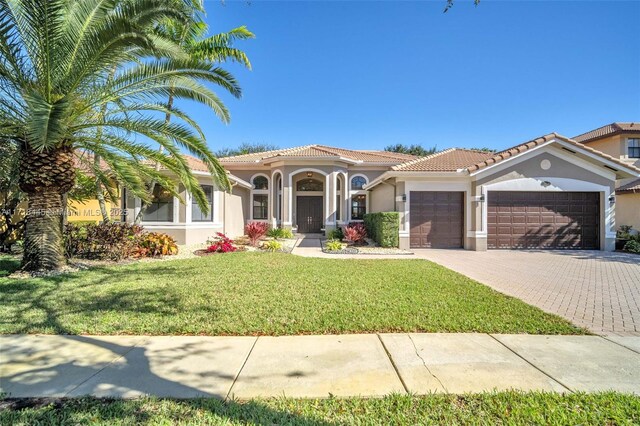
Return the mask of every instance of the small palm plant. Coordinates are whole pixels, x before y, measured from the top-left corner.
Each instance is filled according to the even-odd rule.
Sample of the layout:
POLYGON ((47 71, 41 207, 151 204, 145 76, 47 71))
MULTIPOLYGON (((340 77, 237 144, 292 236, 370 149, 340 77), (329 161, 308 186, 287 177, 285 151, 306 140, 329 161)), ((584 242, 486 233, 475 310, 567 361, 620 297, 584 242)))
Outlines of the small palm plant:
POLYGON ((23 268, 29 270, 54 270, 64 265, 62 229, 63 198, 75 184, 77 163, 93 164, 96 155, 105 163, 113 178, 122 183, 135 195, 148 200, 145 184, 153 180, 171 190, 175 184, 158 172, 156 164, 172 172, 206 211, 208 202, 180 150, 184 150, 204 161, 220 187, 227 188, 229 183, 225 172, 207 146, 201 129, 186 113, 163 102, 169 96, 198 102, 213 110, 218 117, 228 121, 228 112, 218 97, 205 83, 213 83, 239 97, 241 91, 236 81, 229 73, 207 61, 188 55, 180 46, 151 32, 150 28, 169 19, 189 21, 190 17, 175 5, 179 0, 0 0, 0 143, 11 143, 19 150, 20 160, 18 177, 20 189, 27 194, 29 205, 24 243, 23 268), (169 113, 181 121, 173 124, 155 117, 159 113, 169 113), (163 147, 161 152, 148 142, 153 142, 163 147))

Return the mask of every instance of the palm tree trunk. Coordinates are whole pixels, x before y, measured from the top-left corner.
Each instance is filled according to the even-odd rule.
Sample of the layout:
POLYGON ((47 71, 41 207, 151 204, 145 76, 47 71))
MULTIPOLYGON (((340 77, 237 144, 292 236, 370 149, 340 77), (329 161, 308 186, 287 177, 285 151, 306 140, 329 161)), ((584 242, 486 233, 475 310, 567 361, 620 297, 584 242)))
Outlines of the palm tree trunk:
POLYGON ((28 194, 28 212, 24 240, 24 251, 22 265, 23 269, 29 271, 58 270, 66 264, 63 246, 62 220, 63 216, 63 196, 56 191, 47 191, 28 194))
MULTIPOLYGON (((166 113, 165 119, 165 123, 169 123, 171 119, 171 111, 174 101, 174 97, 171 92, 169 95, 167 107, 169 112, 166 113)), ((148 204, 143 202, 141 206, 140 210, 135 219, 135 224, 139 224, 142 220, 144 214, 148 207, 148 204)), ((152 196, 155 188, 156 182, 152 181, 150 184, 149 193, 152 196)), ((160 170, 160 164, 156 162, 155 166, 155 170, 158 171, 160 170)), ((160 146, 159 151, 162 152, 164 147, 160 146)))
MULTIPOLYGON (((109 214, 107 210, 103 187, 100 180, 97 176, 95 181, 96 191, 96 197, 98 201, 99 207, 101 213, 102 219, 104 223, 110 223, 110 218, 109 214)), ((94 163, 96 168, 100 168, 100 156, 95 154, 94 159, 94 163)))

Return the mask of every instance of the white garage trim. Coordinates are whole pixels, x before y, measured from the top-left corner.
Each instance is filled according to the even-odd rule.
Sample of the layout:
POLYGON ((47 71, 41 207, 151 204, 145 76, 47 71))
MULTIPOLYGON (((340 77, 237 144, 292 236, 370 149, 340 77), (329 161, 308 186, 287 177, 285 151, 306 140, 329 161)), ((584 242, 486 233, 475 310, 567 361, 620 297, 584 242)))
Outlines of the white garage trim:
MULTIPOLYGON (((468 178, 463 181, 456 182, 438 181, 405 181, 405 190, 406 200, 404 207, 405 231, 400 233, 400 236, 409 237, 411 228, 410 223, 410 203, 411 199, 410 194, 413 191, 423 191, 464 192, 464 222, 463 236, 467 236, 468 232, 471 228, 471 215, 473 198, 471 195, 471 183, 468 178)), ((467 239, 463 237, 464 248, 468 248, 467 239)))
POLYGON ((486 239, 488 226, 488 191, 511 191, 534 192, 600 192, 600 246, 603 251, 606 246, 606 239, 615 238, 615 225, 614 206, 608 201, 611 194, 610 187, 580 180, 564 178, 545 177, 525 178, 509 180, 480 186, 481 193, 483 194, 485 201, 482 206, 482 232, 476 236, 482 235, 486 239), (542 182, 548 182, 549 186, 543 186, 542 182))

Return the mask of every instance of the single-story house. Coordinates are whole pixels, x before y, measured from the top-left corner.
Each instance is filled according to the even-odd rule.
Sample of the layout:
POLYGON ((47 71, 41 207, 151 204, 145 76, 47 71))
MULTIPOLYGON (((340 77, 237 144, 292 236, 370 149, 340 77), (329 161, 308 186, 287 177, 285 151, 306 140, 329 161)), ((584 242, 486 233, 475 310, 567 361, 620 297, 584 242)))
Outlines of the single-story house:
MULTIPOLYGON (((552 133, 497 153, 463 149, 448 149, 426 157, 419 157, 382 151, 354 150, 317 145, 311 145, 219 159, 229 173, 233 188, 227 193, 216 188, 204 164, 193 158, 188 158, 209 199, 211 211, 205 215, 185 190, 180 191, 186 205, 161 188, 157 188, 154 203, 148 208, 142 223, 147 229, 171 234, 181 245, 203 242, 216 232, 224 232, 233 237, 242 234, 244 225, 250 221, 263 221, 301 233, 318 233, 353 222, 361 221, 367 212, 398 211, 400 218, 399 234, 401 248, 464 248, 469 250, 560 248, 613 250, 615 237, 616 180, 640 177, 639 168, 565 137, 552 133)), ((126 219, 132 221, 140 207, 140 201, 125 194, 124 207, 133 211, 126 219)))

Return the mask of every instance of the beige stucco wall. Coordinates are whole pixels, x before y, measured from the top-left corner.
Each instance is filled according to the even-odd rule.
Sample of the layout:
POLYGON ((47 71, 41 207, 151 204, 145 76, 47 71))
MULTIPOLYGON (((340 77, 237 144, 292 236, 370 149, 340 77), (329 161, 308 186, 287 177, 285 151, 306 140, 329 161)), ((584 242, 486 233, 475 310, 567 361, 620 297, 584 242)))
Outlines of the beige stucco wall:
POLYGON ((370 208, 371 212, 386 212, 395 211, 395 188, 392 181, 375 186, 370 193, 370 208))
POLYGON ((633 226, 633 229, 640 231, 640 193, 631 193, 629 194, 619 194, 616 196, 615 217, 616 227, 623 225, 629 225, 633 226))
POLYGON ((233 238, 244 235, 244 226, 248 217, 249 201, 249 190, 244 188, 234 187, 231 193, 224 193, 224 216, 221 217, 224 225, 224 230, 227 235, 233 238))
POLYGON ((615 135, 610 137, 609 137, 590 142, 587 145, 591 148, 595 149, 611 156, 615 158, 621 158, 626 155, 625 150, 626 146, 625 141, 626 136, 622 135, 615 135))

